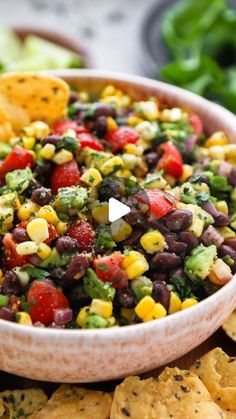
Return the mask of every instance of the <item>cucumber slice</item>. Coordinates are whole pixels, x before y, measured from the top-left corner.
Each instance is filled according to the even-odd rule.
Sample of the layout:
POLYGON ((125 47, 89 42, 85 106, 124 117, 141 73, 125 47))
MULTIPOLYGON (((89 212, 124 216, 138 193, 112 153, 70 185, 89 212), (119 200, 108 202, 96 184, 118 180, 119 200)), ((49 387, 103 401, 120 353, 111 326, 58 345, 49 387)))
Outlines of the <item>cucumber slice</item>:
POLYGON ((5 69, 6 66, 11 62, 15 60, 17 60, 20 55, 21 51, 21 43, 19 39, 15 33, 11 29, 4 27, 0 27, 0 49, 1 53, 0 60, 0 71, 5 69))

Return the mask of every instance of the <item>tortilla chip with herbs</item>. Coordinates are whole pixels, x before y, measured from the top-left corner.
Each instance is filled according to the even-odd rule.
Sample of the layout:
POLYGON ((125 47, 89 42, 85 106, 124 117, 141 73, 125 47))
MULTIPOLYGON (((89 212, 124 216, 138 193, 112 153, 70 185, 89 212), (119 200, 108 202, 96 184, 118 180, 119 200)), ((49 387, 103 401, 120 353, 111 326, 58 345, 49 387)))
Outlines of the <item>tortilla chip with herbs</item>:
POLYGON ((29 417, 33 413, 44 406, 48 400, 46 394, 40 389, 28 389, 24 390, 8 390, 0 393, 0 397, 2 401, 2 405, 0 405, 0 411, 3 404, 6 417, 9 417, 9 419, 21 419, 29 417))
POLYGON ((88 390, 80 387, 69 385, 61 385, 54 393, 51 398, 42 410, 31 416, 31 419, 93 419, 109 419, 112 401, 112 398, 110 394, 98 391, 88 390))
POLYGON ((187 371, 182 371, 177 368, 166 368, 157 380, 151 378, 146 380, 142 380, 138 377, 128 377, 115 390, 111 413, 111 419, 124 419, 127 417, 135 419, 165 419, 169 418, 182 419, 196 419, 194 418, 221 419, 226 418, 225 414, 219 406, 213 402, 209 393, 197 376, 187 371))
POLYGON ((236 342, 236 309, 228 318, 223 324, 222 327, 224 331, 232 340, 236 342))
POLYGON ((193 373, 197 374, 207 388, 213 399, 218 405, 230 412, 236 413, 236 358, 231 358, 220 348, 216 348, 211 351, 195 362, 195 363, 190 369, 193 373))
POLYGON ((61 79, 43 74, 19 73, 8 73, 10 74, 5 74, 0 77, 0 95, 4 97, 7 102, 21 108, 26 111, 30 118, 30 120, 42 120, 48 123, 65 116, 69 95, 69 86, 61 79))

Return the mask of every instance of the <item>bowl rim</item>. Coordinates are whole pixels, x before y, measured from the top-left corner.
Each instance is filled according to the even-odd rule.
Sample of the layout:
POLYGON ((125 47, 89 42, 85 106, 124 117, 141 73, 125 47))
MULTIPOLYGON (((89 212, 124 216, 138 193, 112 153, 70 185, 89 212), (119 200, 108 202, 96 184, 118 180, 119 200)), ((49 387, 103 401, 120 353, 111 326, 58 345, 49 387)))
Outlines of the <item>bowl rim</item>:
MULTIPOLYGON (((174 320, 181 322, 186 317, 186 313, 193 317, 200 309, 204 310, 207 306, 209 302, 216 302, 220 293, 222 299, 231 292, 236 292, 236 273, 231 280, 221 288, 211 295, 197 304, 185 310, 174 313, 163 318, 147 322, 130 325, 100 329, 61 329, 42 327, 42 328, 31 325, 22 325, 6 320, 0 319, 0 329, 6 327, 11 333, 26 335, 30 334, 36 337, 41 337, 45 335, 45 339, 50 336, 55 337, 65 336, 72 338, 87 338, 92 340, 95 335, 102 337, 108 341, 112 338, 117 338, 121 337, 125 334, 132 339, 135 332, 144 333, 150 329, 154 329, 158 325, 163 328, 170 325, 174 320)), ((150 87, 156 89, 165 89, 174 95, 183 95, 188 101, 192 101, 197 104, 203 104, 220 115, 220 120, 224 119, 229 125, 236 124, 236 116, 232 113, 221 106, 211 102, 189 91, 183 89, 163 82, 129 74, 99 70, 81 69, 64 69, 60 70, 53 70, 40 72, 41 74, 52 75, 66 80, 72 78, 92 79, 107 80, 117 82, 124 82, 143 87, 150 87)))

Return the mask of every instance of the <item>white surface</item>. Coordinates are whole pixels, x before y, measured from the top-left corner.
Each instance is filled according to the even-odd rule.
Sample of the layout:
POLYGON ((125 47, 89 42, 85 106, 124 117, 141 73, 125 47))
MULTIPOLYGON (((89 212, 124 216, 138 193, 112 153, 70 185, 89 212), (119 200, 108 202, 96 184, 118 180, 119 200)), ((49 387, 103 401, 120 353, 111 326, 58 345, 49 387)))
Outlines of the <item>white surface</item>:
POLYGON ((53 28, 74 36, 83 41, 88 49, 91 55, 93 67, 99 69, 119 71, 136 74, 142 74, 141 66, 141 62, 143 58, 140 47, 140 30, 143 19, 150 8, 159 0, 43 0, 0 0, 0 24, 25 24, 53 28))
POLYGON ((118 220, 122 217, 126 215, 131 211, 130 207, 129 207, 121 202, 113 198, 110 198, 109 200, 108 217, 110 222, 113 222, 118 220))

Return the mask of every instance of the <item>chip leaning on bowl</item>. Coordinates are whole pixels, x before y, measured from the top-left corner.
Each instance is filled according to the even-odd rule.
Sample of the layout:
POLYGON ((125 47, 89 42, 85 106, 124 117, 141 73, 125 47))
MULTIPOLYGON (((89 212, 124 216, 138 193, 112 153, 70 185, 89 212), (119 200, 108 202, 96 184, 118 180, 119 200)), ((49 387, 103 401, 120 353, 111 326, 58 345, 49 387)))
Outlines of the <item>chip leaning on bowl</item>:
POLYGON ((109 84, 94 98, 86 91, 74 92, 63 80, 43 75, 13 73, 0 77, 0 183, 0 230, 2 245, 1 261, 0 318, 38 327, 75 328, 106 328, 151 321, 193 306, 231 280, 236 270, 236 145, 230 144, 224 132, 216 132, 209 137, 205 136, 200 118, 180 108, 170 108, 156 97, 137 102, 124 92, 109 84), (120 220, 109 223, 108 208, 111 196, 131 207, 130 213, 120 220))

